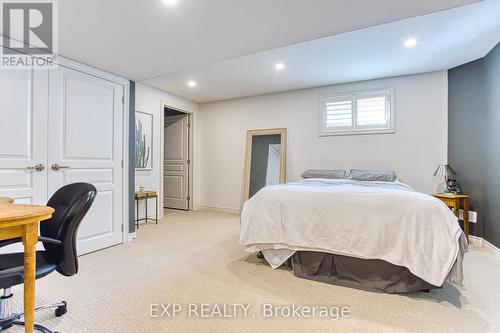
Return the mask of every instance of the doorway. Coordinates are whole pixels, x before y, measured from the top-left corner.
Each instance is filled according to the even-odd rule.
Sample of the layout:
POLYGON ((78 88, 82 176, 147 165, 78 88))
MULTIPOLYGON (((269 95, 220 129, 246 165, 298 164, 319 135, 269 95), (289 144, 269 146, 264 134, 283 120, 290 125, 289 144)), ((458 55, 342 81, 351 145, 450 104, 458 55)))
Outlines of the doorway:
POLYGON ((162 198, 163 209, 169 209, 182 210, 186 211, 190 209, 192 181, 191 172, 191 134, 191 119, 192 115, 186 112, 168 107, 164 107, 163 157, 162 198))

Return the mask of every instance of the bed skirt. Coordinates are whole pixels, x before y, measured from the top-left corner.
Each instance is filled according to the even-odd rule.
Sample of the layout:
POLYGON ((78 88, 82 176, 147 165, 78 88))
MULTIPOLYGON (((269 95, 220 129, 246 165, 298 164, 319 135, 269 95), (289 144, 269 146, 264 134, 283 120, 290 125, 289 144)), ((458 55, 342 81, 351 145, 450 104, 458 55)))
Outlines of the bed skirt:
POLYGON ((333 254, 319 252, 297 251, 290 259, 288 263, 292 268, 295 276, 306 279, 337 285, 360 289, 369 291, 389 293, 406 293, 439 288, 428 283, 413 274, 406 268, 392 264, 383 260, 373 259, 363 259, 333 254))

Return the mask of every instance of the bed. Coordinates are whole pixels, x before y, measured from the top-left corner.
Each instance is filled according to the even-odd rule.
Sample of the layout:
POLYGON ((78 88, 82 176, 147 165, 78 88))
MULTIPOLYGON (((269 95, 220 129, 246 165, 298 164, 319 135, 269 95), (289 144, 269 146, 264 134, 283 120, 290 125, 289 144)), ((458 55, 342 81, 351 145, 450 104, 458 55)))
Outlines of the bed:
POLYGON ((467 248, 467 243, 456 217, 440 200, 419 192, 402 182, 374 181, 364 181, 349 179, 308 178, 298 182, 269 186, 262 189, 244 204, 241 216, 240 243, 245 245, 247 252, 262 252, 272 269, 289 264, 297 277, 378 292, 399 293, 440 288, 447 281, 462 286, 462 260, 467 248))

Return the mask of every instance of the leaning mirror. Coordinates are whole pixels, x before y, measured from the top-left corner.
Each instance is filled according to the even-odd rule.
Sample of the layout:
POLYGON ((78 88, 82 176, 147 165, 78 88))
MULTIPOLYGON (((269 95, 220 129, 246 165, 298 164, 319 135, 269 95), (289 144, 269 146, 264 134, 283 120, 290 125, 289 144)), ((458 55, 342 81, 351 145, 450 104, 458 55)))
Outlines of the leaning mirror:
POLYGON ((277 129, 249 130, 247 133, 247 142, 245 168, 244 191, 244 202, 250 198, 262 188, 266 186, 285 182, 286 170, 286 128, 279 128, 277 129))

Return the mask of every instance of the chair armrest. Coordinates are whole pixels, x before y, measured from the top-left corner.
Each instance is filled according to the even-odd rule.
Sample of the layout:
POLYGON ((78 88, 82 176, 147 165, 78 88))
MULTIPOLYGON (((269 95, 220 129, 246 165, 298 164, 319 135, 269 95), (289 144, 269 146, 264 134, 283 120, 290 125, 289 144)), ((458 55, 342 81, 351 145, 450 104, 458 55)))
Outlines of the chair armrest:
MULTIPOLYGON (((39 235, 38 240, 39 242, 43 242, 48 243, 59 245, 63 243, 62 242, 58 240, 52 238, 40 236, 39 235)), ((5 246, 17 243, 22 242, 22 238, 18 237, 19 238, 16 238, 0 241, 0 248, 1 248, 5 246)))
POLYGON ((22 242, 22 238, 20 237, 16 238, 10 239, 0 241, 0 248, 4 247, 5 246, 20 242, 22 242))
POLYGON ((48 243, 59 245, 63 243, 62 242, 56 239, 51 238, 47 237, 39 236, 38 239, 38 241, 48 243))

